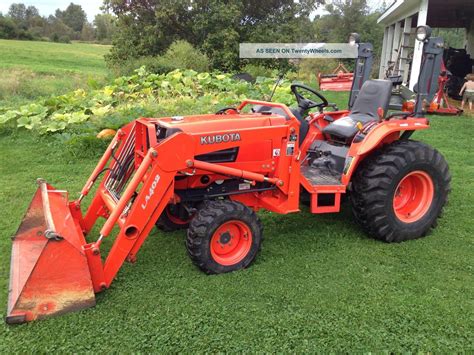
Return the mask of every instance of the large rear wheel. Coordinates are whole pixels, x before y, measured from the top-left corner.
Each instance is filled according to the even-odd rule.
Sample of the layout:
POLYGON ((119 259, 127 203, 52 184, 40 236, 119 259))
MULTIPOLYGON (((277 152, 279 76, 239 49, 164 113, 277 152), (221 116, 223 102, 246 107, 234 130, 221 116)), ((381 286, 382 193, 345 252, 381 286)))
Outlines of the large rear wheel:
POLYGON ((450 175, 447 163, 442 155, 436 150, 422 142, 403 140, 388 145, 364 160, 356 172, 352 182, 350 197, 354 214, 357 221, 369 234, 377 239, 387 242, 399 242, 425 236, 436 224, 437 219, 440 215, 445 204, 450 190, 450 175))
POLYGON ((248 267, 255 259, 260 249, 262 237, 262 226, 258 217, 251 209, 238 202, 226 200, 206 202, 197 212, 190 224, 187 235, 186 246, 189 255, 194 264, 209 275, 234 271, 248 267))

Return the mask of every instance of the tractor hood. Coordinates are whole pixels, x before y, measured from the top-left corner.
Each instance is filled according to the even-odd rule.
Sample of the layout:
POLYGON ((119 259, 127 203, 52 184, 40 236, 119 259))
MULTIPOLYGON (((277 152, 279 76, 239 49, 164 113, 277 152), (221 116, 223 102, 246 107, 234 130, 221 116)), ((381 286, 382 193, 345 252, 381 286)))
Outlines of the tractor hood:
POLYGON ((234 130, 273 126, 284 125, 287 118, 281 115, 264 113, 253 113, 249 114, 224 114, 220 115, 214 114, 166 117, 157 119, 147 119, 154 122, 160 127, 166 128, 167 131, 172 132, 181 131, 186 133, 195 134, 211 132, 219 132, 229 130, 234 130))

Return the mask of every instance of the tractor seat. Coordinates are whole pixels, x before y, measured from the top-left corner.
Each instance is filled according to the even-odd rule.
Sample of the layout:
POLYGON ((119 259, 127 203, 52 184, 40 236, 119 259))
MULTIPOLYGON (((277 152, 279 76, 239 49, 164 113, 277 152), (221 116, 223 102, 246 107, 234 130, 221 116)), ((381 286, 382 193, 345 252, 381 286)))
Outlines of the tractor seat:
POLYGON ((323 133, 346 141, 355 136, 358 131, 357 124, 359 121, 364 125, 370 122, 379 120, 378 111, 379 107, 383 109, 384 114, 386 113, 390 100, 392 89, 392 82, 388 80, 368 80, 363 85, 355 101, 351 111, 348 116, 336 120, 325 127, 322 131, 323 133))

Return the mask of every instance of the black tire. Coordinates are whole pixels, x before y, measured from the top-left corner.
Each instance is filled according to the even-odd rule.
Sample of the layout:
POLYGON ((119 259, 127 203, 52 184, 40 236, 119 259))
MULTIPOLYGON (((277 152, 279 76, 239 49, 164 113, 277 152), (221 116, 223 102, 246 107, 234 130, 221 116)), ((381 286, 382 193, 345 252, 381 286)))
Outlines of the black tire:
POLYGON ((183 229, 187 229, 189 226, 189 222, 188 220, 178 223, 176 221, 180 219, 179 215, 179 211, 180 205, 175 205, 169 204, 165 209, 160 216, 158 220, 155 224, 157 228, 164 232, 170 232, 183 229))
MULTIPOLYGON (((261 247, 263 229, 260 220, 253 210, 238 202, 227 200, 218 200, 204 203, 191 221, 187 234, 186 245, 187 251, 193 263, 203 271, 208 274, 217 274, 235 271, 248 267, 255 259, 261 247), (235 263, 230 265, 225 265, 218 262, 211 251, 211 240, 218 229, 234 221, 243 225, 251 234, 250 243, 245 239, 249 249, 242 254, 242 259, 235 263)), ((225 235, 232 235, 227 233, 222 233, 220 239, 225 235)), ((222 242, 231 244, 232 240, 222 242)))
POLYGON ((372 237, 387 242, 399 242, 424 237, 430 230, 436 226, 437 219, 441 214, 450 192, 450 182, 451 178, 448 165, 444 158, 438 151, 423 143, 409 140, 401 140, 386 146, 365 159, 358 168, 352 180, 350 195, 353 213, 358 224, 372 237), (410 174, 416 174, 420 172, 431 178, 433 195, 430 203, 426 203, 426 211, 421 214, 418 220, 409 223, 398 216, 395 210, 394 201, 396 194, 400 194, 398 188, 400 181, 410 174))

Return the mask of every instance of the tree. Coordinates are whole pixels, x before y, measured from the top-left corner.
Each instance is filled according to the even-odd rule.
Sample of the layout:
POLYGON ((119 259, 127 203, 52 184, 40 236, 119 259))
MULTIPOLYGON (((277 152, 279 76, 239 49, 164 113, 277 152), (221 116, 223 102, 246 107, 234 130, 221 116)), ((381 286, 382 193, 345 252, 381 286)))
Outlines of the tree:
POLYGON ((183 39, 203 50, 212 61, 213 68, 232 69, 239 67, 238 48, 239 42, 261 39, 268 41, 298 41, 311 36, 312 27, 309 18, 311 13, 322 0, 230 0, 226 1, 212 0, 105 0, 105 6, 118 16, 118 27, 109 61, 120 61, 132 57, 155 55, 160 55, 176 40, 183 39))
POLYGON ((313 19, 314 31, 316 35, 316 40, 320 42, 334 42, 343 43, 347 42, 348 37, 350 33, 355 32, 360 33, 362 42, 371 42, 374 46, 374 52, 379 55, 381 51, 381 38, 383 38, 383 27, 376 22, 380 15, 380 11, 371 12, 367 4, 367 0, 333 0, 331 4, 326 6, 326 10, 330 14, 313 19))
POLYGON ((87 22, 83 25, 80 38, 83 41, 93 41, 95 37, 95 32, 93 26, 89 23, 87 22))
POLYGON ((25 29, 27 28, 26 19, 26 6, 22 3, 12 3, 9 8, 9 10, 8 14, 18 27, 25 29))
MULTIPOLYGON (((56 16, 42 17, 35 6, 26 6, 22 3, 11 3, 7 17, 0 14, 0 38, 6 38, 27 39, 31 40, 48 37, 54 41, 68 42, 72 39, 81 39, 90 41, 95 39, 95 30, 90 23, 87 22, 86 15, 81 6, 70 3, 68 7, 63 11, 56 9, 56 16)), ((111 34, 113 31, 107 23, 107 29, 111 34)))
POLYGON ((18 28, 17 26, 11 17, 7 16, 0 15, 0 38, 7 39, 14 39, 18 37, 18 28))
POLYGON ((106 13, 102 14, 99 14, 95 16, 93 24, 94 24, 96 33, 96 37, 98 41, 110 40, 114 34, 116 29, 116 19, 113 15, 106 13))
POLYGON ((76 32, 81 32, 84 25, 87 21, 87 17, 85 12, 80 5, 75 5, 77 4, 70 3, 66 10, 62 11, 59 9, 56 10, 55 15, 60 20, 66 25, 76 32))
POLYGON ((34 29, 33 33, 34 32, 38 32, 40 28, 44 28, 46 26, 46 22, 45 18, 41 17, 38 10, 35 6, 28 6, 25 11, 25 19, 27 26, 28 30, 30 30, 34 29))
POLYGON ((432 36, 437 36, 442 37, 446 46, 459 49, 465 47, 466 29, 462 28, 434 28, 432 36))
POLYGON ((25 19, 28 20, 35 17, 40 17, 38 9, 34 6, 28 6, 25 11, 25 19))
POLYGON ((211 59, 211 64, 214 68, 227 69, 235 68, 238 64, 238 46, 241 36, 239 29, 239 23, 241 19, 242 10, 242 5, 236 2, 226 4, 217 0, 209 2, 209 7, 202 6, 203 2, 194 4, 198 7, 195 12, 192 23, 190 23, 193 35, 189 40, 197 46, 202 48, 203 52, 211 59))
POLYGON ((18 21, 24 21, 26 18, 26 6, 22 3, 12 3, 9 8, 9 10, 8 14, 13 20, 18 21))
POLYGON ((46 29, 45 31, 45 35, 49 37, 50 39, 54 41, 58 41, 60 37, 66 36, 71 38, 73 34, 73 30, 63 22, 63 21, 52 15, 50 15, 47 20, 48 24, 46 29))

